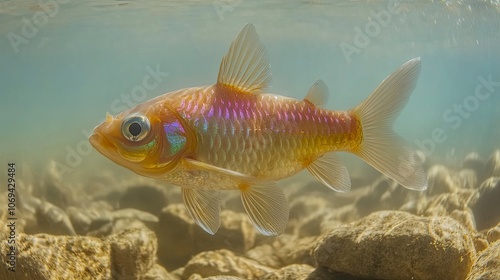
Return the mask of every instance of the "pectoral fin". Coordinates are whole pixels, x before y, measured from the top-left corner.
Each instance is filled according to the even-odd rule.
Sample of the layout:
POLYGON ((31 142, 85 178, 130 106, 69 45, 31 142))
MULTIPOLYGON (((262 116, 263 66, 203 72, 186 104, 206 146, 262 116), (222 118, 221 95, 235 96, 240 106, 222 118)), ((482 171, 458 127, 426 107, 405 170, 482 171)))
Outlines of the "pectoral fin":
POLYGON ((206 231, 212 235, 216 233, 220 225, 220 205, 221 203, 219 191, 215 190, 210 190, 190 189, 184 187, 182 190, 182 195, 184 204, 194 221, 206 231))
POLYGON ((223 168, 219 167, 199 161, 192 159, 185 158, 183 160, 185 165, 189 170, 189 168, 197 170, 201 170, 218 173, 225 176, 229 177, 239 182, 243 183, 247 183, 251 185, 262 183, 263 181, 251 176, 243 174, 242 173, 223 168))
POLYGON ((241 192, 241 198, 245 209, 253 225, 264 235, 273 236, 281 234, 285 230, 288 220, 289 213, 286 198, 282 190, 277 186, 275 182, 270 182, 266 184, 251 186, 246 186, 244 185, 240 188, 241 192))
POLYGON ((314 162, 307 166, 308 171, 313 175, 321 182, 328 187, 336 191, 341 192, 346 192, 350 190, 351 186, 349 175, 347 170, 341 163, 338 157, 333 153, 328 153, 314 161, 314 162))

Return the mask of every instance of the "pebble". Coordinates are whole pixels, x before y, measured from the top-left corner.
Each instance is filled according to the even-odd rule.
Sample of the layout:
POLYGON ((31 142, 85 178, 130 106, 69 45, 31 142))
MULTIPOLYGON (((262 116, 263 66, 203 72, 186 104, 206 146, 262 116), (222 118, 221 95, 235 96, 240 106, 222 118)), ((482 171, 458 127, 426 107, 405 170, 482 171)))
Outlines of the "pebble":
POLYGON ((499 240, 500 240, 500 223, 494 227, 488 230, 486 235, 488 243, 493 243, 499 240))
POLYGON ((440 194, 454 192, 458 187, 453 179, 448 168, 442 165, 434 165, 427 171, 428 183, 428 188, 425 193, 429 196, 432 196, 440 194))
POLYGON ((475 216, 476 226, 479 231, 493 227, 500 221, 500 177, 491 177, 483 182, 479 188, 479 197, 474 206, 471 207, 475 216))
POLYGON ((265 280, 280 280, 284 279, 289 280, 301 280, 306 278, 314 269, 312 266, 304 264, 293 264, 281 268, 273 272, 269 273, 265 275, 260 279, 265 280))
POLYGON ((472 152, 468 154, 467 154, 464 159, 462 163, 462 168, 464 169, 468 169, 473 170, 478 178, 482 178, 483 176, 484 171, 485 167, 485 162, 480 156, 477 152, 472 152))
POLYGON ((496 149, 498 150, 495 150, 487 161, 484 168, 484 175, 486 178, 491 177, 500 177, 500 150, 496 149))
POLYGON ((157 264, 155 264, 143 277, 141 280, 177 280, 177 278, 171 274, 164 268, 161 266, 157 264))
POLYGON ((155 216, 159 216, 163 208, 168 204, 168 200, 164 188, 159 187, 147 185, 140 185, 138 186, 134 186, 128 187, 124 193, 120 198, 118 203, 120 209, 131 208, 147 212, 155 216))
POLYGON ((186 265, 183 272, 183 278, 188 278, 193 274, 198 274, 202 277, 224 275, 240 277, 246 279, 260 279, 265 275, 274 271, 274 269, 262 265, 253 260, 237 256, 232 252, 223 248, 222 250, 202 252, 192 258, 186 265))
POLYGON ((74 229, 70 219, 64 210, 48 202, 44 201, 40 201, 36 208, 36 217, 38 222, 38 226, 35 233, 44 233, 56 235, 76 235, 75 229, 74 229))

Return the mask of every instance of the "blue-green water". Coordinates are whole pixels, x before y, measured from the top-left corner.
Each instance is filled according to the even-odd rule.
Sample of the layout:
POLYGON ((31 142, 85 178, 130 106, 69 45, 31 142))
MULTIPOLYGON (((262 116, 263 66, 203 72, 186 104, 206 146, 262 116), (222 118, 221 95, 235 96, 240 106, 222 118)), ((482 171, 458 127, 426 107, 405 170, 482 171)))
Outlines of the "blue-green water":
POLYGON ((324 79, 331 93, 328 109, 349 109, 365 99, 382 79, 407 60, 418 56, 422 57, 422 69, 418 84, 408 104, 396 122, 395 130, 411 143, 434 157, 459 157, 476 150, 486 157, 500 144, 500 14, 500 1, 313 1, 252 1, 248 0, 186 1, 15 1, 0 1, 0 132, 0 154, 3 162, 14 161, 39 167, 53 161, 66 181, 74 176, 104 169, 122 170, 93 150, 86 139, 94 127, 103 120, 106 112, 115 114, 131 106, 169 91, 186 87, 215 83, 221 57, 225 54, 231 41, 246 23, 253 23, 267 48, 273 72, 272 92, 301 99, 316 79, 324 79))

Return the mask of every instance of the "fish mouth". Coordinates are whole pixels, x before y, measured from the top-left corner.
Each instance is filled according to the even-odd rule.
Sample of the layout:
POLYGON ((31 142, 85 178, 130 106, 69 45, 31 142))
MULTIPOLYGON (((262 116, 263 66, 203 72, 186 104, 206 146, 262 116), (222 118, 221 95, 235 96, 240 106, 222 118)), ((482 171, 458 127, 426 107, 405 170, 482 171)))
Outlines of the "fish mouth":
POLYGON ((98 150, 99 150, 104 147, 108 147, 111 146, 111 145, 107 139, 98 133, 96 132, 89 137, 89 141, 94 148, 98 150))
POLYGON ((94 132, 89 138, 89 141, 91 144, 98 152, 111 159, 114 157, 113 152, 116 152, 117 149, 115 145, 114 145, 105 137, 98 132, 94 132))
POLYGON ((105 157, 119 165, 127 168, 131 168, 127 164, 127 163, 120 155, 119 148, 98 131, 94 131, 94 133, 89 137, 89 141, 94 148, 105 157))

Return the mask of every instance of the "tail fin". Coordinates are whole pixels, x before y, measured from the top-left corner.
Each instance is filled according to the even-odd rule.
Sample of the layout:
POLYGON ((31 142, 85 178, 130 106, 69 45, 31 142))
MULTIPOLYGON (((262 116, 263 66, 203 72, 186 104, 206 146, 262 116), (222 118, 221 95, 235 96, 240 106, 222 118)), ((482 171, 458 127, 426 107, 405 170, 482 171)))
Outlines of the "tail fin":
POLYGON ((360 119, 362 125, 363 135, 363 141, 360 146, 354 153, 385 175, 393 179, 406 188, 414 190, 425 190, 427 187, 427 180, 426 175, 420 163, 416 158, 415 153, 402 138, 395 134, 392 128, 393 122, 407 102, 411 93, 415 87, 420 70, 420 58, 415 58, 407 62, 386 78, 382 82, 368 98, 362 103, 353 109, 354 114, 360 119))

